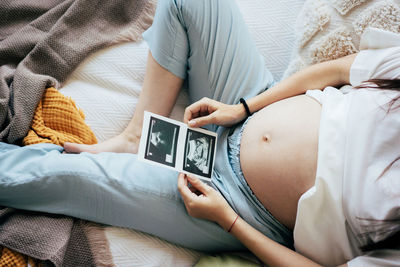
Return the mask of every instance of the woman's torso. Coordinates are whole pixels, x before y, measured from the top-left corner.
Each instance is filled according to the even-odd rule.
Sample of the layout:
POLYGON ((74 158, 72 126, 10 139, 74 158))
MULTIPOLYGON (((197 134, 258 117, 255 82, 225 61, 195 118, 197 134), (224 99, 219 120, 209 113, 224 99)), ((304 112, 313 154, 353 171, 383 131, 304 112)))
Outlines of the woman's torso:
POLYGON ((245 178, 255 195, 271 214, 289 229, 293 229, 295 223, 298 201, 301 195, 314 185, 316 172, 318 148, 318 135, 321 109, 321 105, 313 99, 305 95, 301 95, 276 102, 264 108, 255 114, 247 124, 243 132, 240 150, 240 163, 245 178))

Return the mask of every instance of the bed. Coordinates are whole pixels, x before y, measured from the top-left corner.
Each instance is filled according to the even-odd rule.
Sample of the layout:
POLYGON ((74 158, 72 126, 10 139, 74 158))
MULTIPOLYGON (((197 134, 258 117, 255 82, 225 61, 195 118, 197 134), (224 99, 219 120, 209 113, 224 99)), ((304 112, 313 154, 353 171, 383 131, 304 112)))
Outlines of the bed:
MULTIPOLYGON (((280 1, 264 0, 237 0, 245 20, 256 43, 276 81, 304 66, 354 52, 358 50, 360 35, 367 26, 386 27, 378 18, 387 19, 386 11, 394 13, 394 19, 388 23, 398 26, 391 31, 400 31, 398 1, 347 1, 343 0, 321 1, 307 1, 307 7, 302 10, 305 0, 284 0, 280 1), (348 34, 345 29, 337 26, 352 27, 353 31, 348 34), (361 14, 368 14, 376 19, 364 19, 361 14), (335 40, 340 39, 345 41, 335 46, 335 40), (387 11, 388 7, 393 4, 395 9, 387 11), (382 13, 374 12, 381 7, 382 13), (345 42, 352 38, 351 45, 345 42), (328 14, 328 18, 323 16, 328 14)), ((86 115, 86 121, 92 129, 100 142, 118 134, 124 129, 132 116, 138 99, 143 81, 148 48, 144 41, 117 44, 99 51, 88 58, 75 70, 61 89, 62 93, 73 98, 86 115)), ((147 234, 132 230, 108 226, 106 232, 115 266, 191 266, 204 254, 200 252, 177 246, 147 234)), ((181 120, 184 109, 188 102, 186 93, 183 87, 171 117, 181 120)))
MULTIPOLYGON (((85 112, 86 120, 100 142, 120 133, 126 126, 133 114, 144 78, 148 48, 144 41, 134 43, 130 42, 118 44, 104 49, 92 55, 79 65, 61 89, 62 94, 72 97, 80 108, 85 112)), ((262 0, 237 0, 245 20, 259 49, 265 58, 266 64, 273 74, 276 81, 281 78, 289 62, 294 44, 294 37, 293 30, 297 14, 304 1, 300 0, 268 1, 262 0)), ((176 246, 160 239, 137 231, 108 226, 106 232, 115 266, 191 266, 202 256, 200 252, 176 246)), ((184 88, 170 117, 181 120, 184 109, 188 102, 184 88)))

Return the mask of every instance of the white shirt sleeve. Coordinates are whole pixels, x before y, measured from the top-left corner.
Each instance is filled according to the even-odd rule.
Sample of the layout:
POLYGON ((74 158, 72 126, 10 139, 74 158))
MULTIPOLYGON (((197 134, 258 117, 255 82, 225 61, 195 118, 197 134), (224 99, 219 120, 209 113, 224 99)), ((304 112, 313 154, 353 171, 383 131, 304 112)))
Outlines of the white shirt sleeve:
POLYGON ((380 49, 362 50, 356 57, 351 67, 350 72, 350 84, 353 86, 358 86, 363 82, 368 80, 377 78, 382 79, 400 79, 400 46, 395 47, 380 49))
POLYGON ((362 256, 357 257, 347 263, 348 267, 373 267, 371 266, 378 267, 382 266, 389 267, 396 267, 400 266, 400 250, 398 249, 384 249, 380 250, 372 251, 362 256))

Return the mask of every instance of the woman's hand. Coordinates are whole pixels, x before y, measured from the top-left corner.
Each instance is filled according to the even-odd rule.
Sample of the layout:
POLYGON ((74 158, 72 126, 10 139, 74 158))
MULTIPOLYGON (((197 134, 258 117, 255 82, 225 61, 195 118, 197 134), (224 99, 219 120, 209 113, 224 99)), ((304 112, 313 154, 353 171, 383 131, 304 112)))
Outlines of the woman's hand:
POLYGON ((188 124, 191 127, 200 127, 209 124, 214 124, 228 127, 233 125, 243 120, 246 116, 246 112, 244 108, 241 104, 234 105, 230 105, 226 104, 207 98, 202 98, 202 99, 194 103, 186 108, 184 115, 184 122, 188 124))
POLYGON ((227 231, 237 216, 233 210, 219 192, 201 181, 200 179, 186 175, 182 173, 178 177, 178 189, 181 194, 183 200, 187 210, 188 214, 194 217, 214 221, 221 225, 227 231), (191 187, 187 186, 190 181, 191 187))

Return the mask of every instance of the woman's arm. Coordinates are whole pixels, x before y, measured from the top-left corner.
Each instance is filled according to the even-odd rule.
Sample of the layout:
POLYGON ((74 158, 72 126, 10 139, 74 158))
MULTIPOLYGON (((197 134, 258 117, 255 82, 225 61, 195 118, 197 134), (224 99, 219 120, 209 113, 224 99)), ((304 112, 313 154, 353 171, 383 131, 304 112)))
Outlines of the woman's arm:
POLYGON ((248 100, 247 103, 252 113, 272 103, 288 97, 305 93, 308 89, 323 89, 328 86, 340 86, 345 84, 349 84, 349 80, 350 68, 357 54, 352 54, 335 60, 323 62, 318 64, 312 65, 294 74, 263 93, 248 100))
MULTIPOLYGON (((220 226, 226 230, 230 229, 230 233, 236 237, 251 251, 260 259, 269 266, 320 266, 320 265, 290 249, 289 249, 270 239, 248 224, 236 214, 223 197, 211 187, 200 181, 199 179, 180 174, 178 178, 178 188, 184 201, 187 210, 190 216, 216 221, 220 226), (188 187, 188 181, 190 182, 191 188, 188 187)), ((341 266, 347 266, 346 264, 341 266)))
MULTIPOLYGON (((357 54, 352 54, 338 59, 317 64, 308 67, 292 75, 266 91, 252 98, 246 100, 250 110, 253 113, 274 102, 293 96, 305 93, 308 89, 323 89, 328 86, 337 86, 349 84, 349 76, 351 66, 357 54)), ((184 117, 184 121, 193 127, 200 127, 207 124, 216 124, 224 126, 230 126, 243 120, 246 116, 245 110, 241 104, 233 105, 228 105, 209 99, 205 98, 193 104, 186 109, 184 117)))
POLYGON ((318 264, 288 248, 283 246, 267 237, 248 224, 242 219, 239 217, 236 222, 232 228, 231 233, 236 237, 251 251, 261 260, 269 266, 322 266, 318 264))

